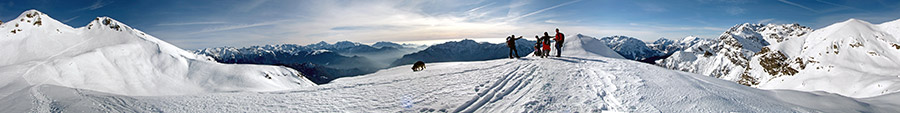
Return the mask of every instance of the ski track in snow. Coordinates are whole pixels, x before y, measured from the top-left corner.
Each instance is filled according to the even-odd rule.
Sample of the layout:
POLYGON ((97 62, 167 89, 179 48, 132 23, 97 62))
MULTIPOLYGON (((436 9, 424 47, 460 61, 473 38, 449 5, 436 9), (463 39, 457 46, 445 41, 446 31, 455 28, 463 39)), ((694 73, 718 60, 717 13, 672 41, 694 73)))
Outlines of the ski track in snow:
MULTIPOLYGON (((377 80, 365 76, 338 79, 334 84, 327 84, 322 86, 288 91, 254 93, 250 92, 220 93, 179 96, 124 97, 85 90, 92 93, 85 94, 79 89, 73 89, 81 99, 90 101, 99 106, 97 111, 132 112, 143 112, 151 111, 198 112, 221 111, 226 112, 268 112, 291 111, 330 112, 340 111, 347 112, 462 112, 491 112, 514 111, 522 112, 549 111, 586 111, 589 107, 595 111, 622 111, 628 108, 611 95, 606 93, 618 90, 610 74, 572 67, 581 67, 586 61, 573 58, 551 58, 545 59, 529 58, 514 60, 505 59, 482 62, 446 63, 429 64, 429 69, 419 72, 409 72, 405 66, 388 69, 378 73, 397 73, 399 76, 373 76, 381 79, 377 80), (418 83, 423 81, 434 82, 426 86, 410 87, 402 84, 418 83), (483 65, 475 68, 467 67, 455 67, 459 65, 483 65), (584 84, 580 81, 594 81, 584 84), (471 92, 474 87, 478 92, 471 92), (567 82, 579 81, 575 83, 567 82)), ((66 111, 68 105, 58 105, 55 99, 60 97, 48 96, 43 84, 29 89, 35 106, 31 111, 66 111)))
MULTIPOLYGON (((32 70, 41 65, 45 65, 48 62, 53 61, 49 59, 52 59, 69 51, 73 48, 77 47, 87 42, 89 42, 95 38, 97 37, 92 37, 90 38, 82 41, 61 51, 43 60, 41 60, 41 62, 30 67, 20 76, 23 76, 28 75, 32 70)), ((31 81, 27 81, 28 79, 25 81, 31 84, 35 84, 31 81)), ((47 79, 43 79, 45 80, 40 82, 41 84, 47 81, 47 79)), ((24 78, 28 78, 26 77, 21 77, 24 78)))

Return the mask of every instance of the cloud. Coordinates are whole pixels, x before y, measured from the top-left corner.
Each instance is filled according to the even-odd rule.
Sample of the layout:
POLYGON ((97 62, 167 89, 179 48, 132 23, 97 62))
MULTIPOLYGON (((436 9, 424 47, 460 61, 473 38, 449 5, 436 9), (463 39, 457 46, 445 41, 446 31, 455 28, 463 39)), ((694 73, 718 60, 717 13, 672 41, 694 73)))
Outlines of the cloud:
POLYGON ((269 0, 247 0, 248 2, 239 6, 236 8, 234 9, 237 11, 245 12, 249 11, 258 7, 264 3, 268 1, 269 0))
POLYGON ((834 3, 820 0, 815 0, 818 2, 827 4, 836 6, 849 9, 858 10, 863 10, 858 8, 857 8, 844 5, 834 3))
POLYGON ((114 2, 112 1, 105 2, 102 0, 97 0, 97 1, 93 3, 89 6, 82 8, 81 8, 76 11, 91 10, 95 10, 103 7, 112 3, 114 2))
MULTIPOLYGON (((406 42, 428 42, 428 40, 457 40, 465 38, 476 39, 485 39, 502 38, 511 34, 529 36, 545 32, 552 32, 553 28, 559 27, 562 32, 572 35, 583 33, 598 37, 616 35, 624 35, 638 37, 642 39, 657 39, 661 37, 681 37, 690 35, 711 36, 720 34, 725 28, 702 26, 679 27, 656 24, 647 24, 656 26, 628 26, 627 23, 581 22, 572 18, 558 18, 565 15, 547 14, 542 14, 564 6, 570 6, 581 1, 575 0, 566 2, 548 7, 527 7, 535 4, 521 4, 526 2, 513 1, 509 4, 476 1, 472 4, 463 5, 442 3, 446 1, 292 1, 301 3, 277 3, 288 6, 287 8, 277 8, 277 10, 288 10, 274 17, 270 16, 261 16, 265 19, 254 18, 249 20, 251 23, 241 24, 209 22, 161 23, 156 26, 166 26, 212 24, 220 24, 225 26, 215 26, 199 30, 191 30, 186 26, 182 29, 169 31, 182 33, 156 33, 166 34, 176 40, 183 40, 178 43, 201 43, 186 48, 201 48, 205 46, 243 46, 286 43, 307 44, 323 41, 330 42, 346 40, 365 43, 381 41, 406 42), (252 23, 254 21, 267 19, 284 20, 279 22, 268 22, 252 23), (301 4, 305 7, 291 7, 286 4, 301 4), (525 12, 513 11, 508 10, 525 10, 525 12), (201 41, 218 40, 209 42, 201 41), (517 9, 512 6, 523 8, 517 9)), ((274 7, 274 0, 272 4, 261 5, 260 10, 264 7, 274 7)), ((459 2, 472 3, 465 1, 448 1, 455 3, 459 2)))
POLYGON ((739 15, 744 13, 745 11, 745 9, 738 7, 731 7, 727 9, 726 8, 726 12, 729 14, 734 15, 739 15))
POLYGON ((768 18, 770 19, 763 19, 758 21, 757 23, 769 23, 774 21, 776 19, 772 18, 768 18))
POLYGON ((188 33, 189 34, 207 33, 212 32, 226 31, 229 30, 240 29, 254 27, 271 25, 281 23, 287 21, 285 20, 281 20, 277 21, 273 21, 258 23, 252 24, 234 25, 228 26, 224 26, 209 28, 204 29, 196 32, 188 33))
POLYGON ((640 6, 642 10, 650 12, 664 12, 668 10, 658 5, 654 4, 638 4, 639 8, 640 6))
POLYGON ((560 4, 550 7, 539 10, 523 15, 516 17, 512 19, 509 20, 511 21, 516 21, 522 18, 526 17, 543 12, 549 10, 553 9, 570 4, 581 1, 582 0, 574 0, 572 1, 571 1, 560 4))
POLYGON ((565 22, 550 19, 549 19, 544 21, 545 23, 554 24, 561 24, 565 22))
POLYGON ((820 13, 820 11, 813 9, 803 5, 792 2, 785 0, 778 0, 778 1, 786 4, 791 5, 804 9, 811 11, 811 12, 820 13))
POLYGON ((402 26, 386 25, 375 25, 371 26, 344 26, 334 27, 330 29, 333 30, 394 30, 404 28, 408 28, 408 26, 406 27, 402 26))
POLYGON ((496 2, 494 2, 489 4, 488 4, 474 8, 467 11, 467 13, 471 13, 479 10, 480 9, 484 8, 488 6, 490 6, 496 4, 496 2))
POLYGON ((74 17, 60 21, 66 23, 71 21, 80 17, 81 16, 76 16, 74 17))
POLYGON ((174 26, 191 25, 199 25, 216 24, 224 24, 227 22, 187 22, 183 23, 164 23, 156 24, 156 26, 174 26))
POLYGON ((679 27, 663 26, 651 25, 647 24, 633 23, 629 23, 630 27, 631 26, 642 28, 648 28, 653 29, 650 31, 681 31, 698 30, 717 31, 723 31, 727 30, 725 28, 713 27, 679 27))

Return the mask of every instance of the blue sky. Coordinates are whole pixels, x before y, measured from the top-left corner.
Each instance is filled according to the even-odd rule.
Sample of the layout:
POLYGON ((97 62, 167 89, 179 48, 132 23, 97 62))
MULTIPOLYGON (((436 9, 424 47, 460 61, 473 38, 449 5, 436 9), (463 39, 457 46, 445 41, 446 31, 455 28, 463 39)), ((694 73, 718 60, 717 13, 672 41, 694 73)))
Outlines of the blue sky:
POLYGON ((10 0, 0 1, 0 20, 9 21, 26 9, 37 9, 73 27, 84 26, 95 17, 108 16, 169 42, 186 49, 228 46, 244 46, 270 44, 309 44, 321 41, 332 42, 347 40, 366 43, 385 41, 421 43, 468 38, 491 40, 499 39, 511 34, 530 36, 558 28, 567 35, 584 34, 597 37, 620 35, 632 36, 647 41, 652 41, 662 37, 677 39, 691 35, 714 39, 729 27, 742 23, 796 23, 815 28, 819 28, 851 18, 865 20, 875 24, 893 20, 900 19, 900 1, 896 0, 617 0, 456 0, 449 1, 435 0, 384 1, 364 0, 156 0, 10 0))

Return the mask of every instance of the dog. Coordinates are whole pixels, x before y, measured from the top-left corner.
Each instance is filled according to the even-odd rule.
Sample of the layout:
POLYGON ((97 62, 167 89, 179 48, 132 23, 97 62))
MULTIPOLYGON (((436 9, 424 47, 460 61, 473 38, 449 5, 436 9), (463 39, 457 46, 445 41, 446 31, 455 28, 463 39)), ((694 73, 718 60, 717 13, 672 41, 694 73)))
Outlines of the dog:
POLYGON ((412 69, 415 73, 415 71, 420 71, 425 69, 426 67, 425 68, 425 63, 422 61, 418 61, 413 65, 412 69))

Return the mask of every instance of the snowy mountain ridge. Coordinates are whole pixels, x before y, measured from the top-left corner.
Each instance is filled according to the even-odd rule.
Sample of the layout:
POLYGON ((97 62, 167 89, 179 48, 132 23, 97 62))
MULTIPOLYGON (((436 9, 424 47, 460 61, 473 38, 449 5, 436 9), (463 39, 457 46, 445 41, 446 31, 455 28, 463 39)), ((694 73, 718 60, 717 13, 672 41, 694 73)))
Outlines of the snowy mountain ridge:
POLYGON ((207 57, 186 51, 126 25, 109 17, 100 17, 96 18, 84 27, 73 28, 60 22, 37 10, 28 10, 13 20, 0 24, 0 31, 11 31, 0 34, 0 52, 5 53, 0 59, 0 90, 0 99, 18 90, 45 84, 100 91, 116 94, 127 95, 174 95, 229 91, 263 91, 282 90, 315 85, 294 70, 284 67, 253 65, 237 65, 221 64, 211 60, 207 57))
POLYGON ((900 91, 900 72, 895 71, 900 68, 900 47, 893 33, 898 33, 885 26, 891 26, 892 22, 887 22, 880 25, 874 25, 868 22, 856 19, 850 19, 846 21, 837 23, 815 31, 804 37, 765 47, 763 51, 756 53, 751 60, 751 65, 742 80, 755 87, 767 89, 792 89, 806 91, 826 91, 854 97, 871 97, 900 91))
POLYGON ((648 58, 665 55, 662 52, 652 49, 645 43, 639 39, 631 37, 623 36, 613 36, 609 37, 604 37, 599 39, 607 43, 607 46, 621 55, 627 59, 636 60, 640 61, 648 58))
MULTIPOLYGON (((779 25, 773 24, 753 24, 746 23, 736 25, 723 33, 718 39, 711 41, 701 41, 688 47, 674 53, 670 57, 656 62, 666 68, 685 71, 714 77, 732 81, 739 81, 744 72, 745 68, 749 66, 749 58, 755 53, 759 52, 765 46, 783 41, 797 38, 803 36, 812 31, 810 28, 796 24, 783 24, 779 25)), ((689 38, 681 41, 684 42, 695 38, 689 38)))

